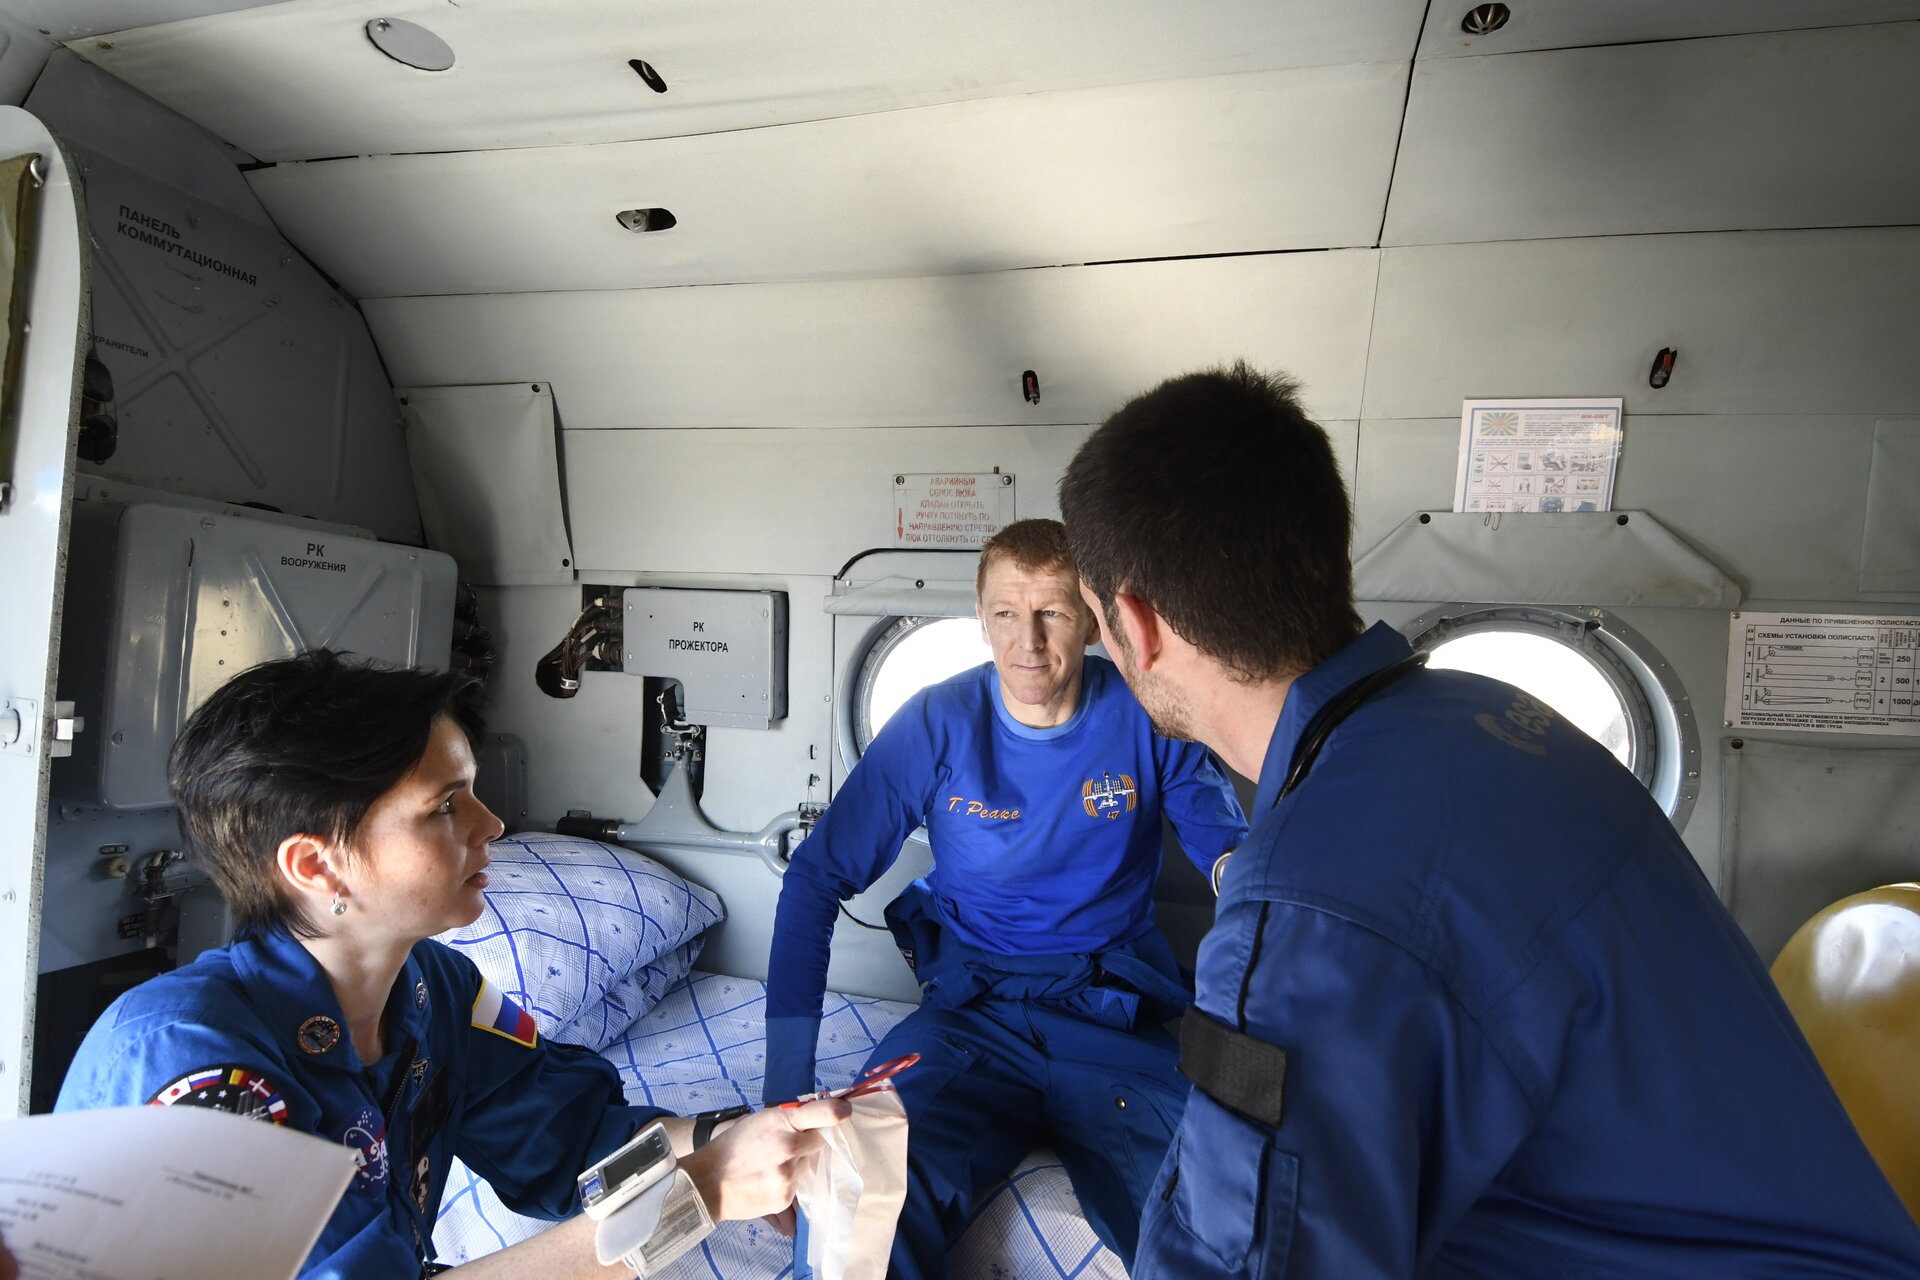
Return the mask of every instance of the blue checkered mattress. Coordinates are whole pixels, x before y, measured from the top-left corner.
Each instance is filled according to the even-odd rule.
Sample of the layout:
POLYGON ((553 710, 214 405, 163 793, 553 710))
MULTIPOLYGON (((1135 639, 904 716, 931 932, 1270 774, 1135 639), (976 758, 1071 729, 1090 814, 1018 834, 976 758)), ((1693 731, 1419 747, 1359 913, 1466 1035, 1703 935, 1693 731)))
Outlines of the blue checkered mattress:
MULTIPOLYGON (((630 1098, 685 1115, 745 1102, 757 1104, 764 1067, 764 984, 758 981, 695 972, 601 1052, 619 1067, 630 1098)), ((951 1257, 954 1280, 1124 1280, 1125 1272, 1115 1255, 1103 1247, 1083 1218, 1063 1168, 1050 1150, 1033 1153, 989 1199, 951 1257)), ((512 1213, 476 1175, 455 1163, 434 1239, 440 1261, 453 1264, 469 1261, 531 1236, 549 1224, 512 1213)), ((661 1275, 672 1280, 775 1280, 792 1275, 790 1242, 760 1221, 724 1223, 702 1246, 661 1275)), ((910 1004, 828 994, 818 1057, 818 1073, 827 1088, 849 1083, 883 1035, 913 1008, 910 1004)))

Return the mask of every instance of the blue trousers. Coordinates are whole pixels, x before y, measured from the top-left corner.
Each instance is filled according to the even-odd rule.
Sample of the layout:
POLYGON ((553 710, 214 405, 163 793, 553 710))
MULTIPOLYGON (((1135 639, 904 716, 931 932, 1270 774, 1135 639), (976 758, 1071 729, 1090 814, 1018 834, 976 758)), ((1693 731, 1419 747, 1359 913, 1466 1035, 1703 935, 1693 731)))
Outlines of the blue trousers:
POLYGON ((1134 1256, 1143 1204, 1184 1111, 1188 1085, 1176 1072, 1177 1044, 1163 1029, 1128 1030, 1094 1023, 1039 1002, 988 999, 957 1009, 922 1008, 902 1021, 877 1045, 869 1067, 917 1051, 922 1060, 895 1079, 909 1121, 908 1188, 895 1237, 890 1274, 903 1280, 929 1280, 946 1275, 946 1254, 970 1222, 977 1205, 1037 1145, 1049 1144, 1059 1153, 1094 1232, 1130 1267, 1134 1256))

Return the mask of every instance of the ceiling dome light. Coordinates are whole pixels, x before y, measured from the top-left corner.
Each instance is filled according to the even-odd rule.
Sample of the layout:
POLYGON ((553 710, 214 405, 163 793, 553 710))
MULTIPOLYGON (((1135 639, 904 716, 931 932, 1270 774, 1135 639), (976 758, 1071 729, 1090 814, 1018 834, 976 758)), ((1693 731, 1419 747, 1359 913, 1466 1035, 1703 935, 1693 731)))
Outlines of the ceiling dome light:
POLYGON ((380 51, 393 60, 424 71, 439 72, 450 69, 455 63, 455 54, 446 42, 429 30, 414 23, 399 18, 376 18, 367 22, 365 29, 367 36, 380 51))

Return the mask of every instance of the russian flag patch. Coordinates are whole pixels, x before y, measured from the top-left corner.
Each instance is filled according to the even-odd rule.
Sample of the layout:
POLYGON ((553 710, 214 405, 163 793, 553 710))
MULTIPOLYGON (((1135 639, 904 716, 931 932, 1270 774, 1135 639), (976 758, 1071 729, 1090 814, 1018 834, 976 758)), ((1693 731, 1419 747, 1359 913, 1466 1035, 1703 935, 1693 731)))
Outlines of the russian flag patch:
POLYGON ((529 1048, 535 1047, 538 1039, 537 1025, 531 1016, 508 999, 490 982, 483 978, 474 1003, 472 1022, 473 1027, 499 1035, 529 1048))

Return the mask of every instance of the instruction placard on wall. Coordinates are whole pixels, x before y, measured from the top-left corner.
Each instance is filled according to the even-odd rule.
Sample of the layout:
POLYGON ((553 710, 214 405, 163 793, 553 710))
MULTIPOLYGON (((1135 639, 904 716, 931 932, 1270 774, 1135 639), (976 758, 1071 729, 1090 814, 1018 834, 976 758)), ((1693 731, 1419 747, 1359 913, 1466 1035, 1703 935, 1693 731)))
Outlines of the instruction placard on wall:
POLYGON ((927 548, 977 548, 1015 518, 1014 475, 999 473, 947 473, 901 474, 893 475, 896 534, 895 546, 927 548))
POLYGON ((1895 617, 1735 612, 1731 619, 1726 720, 1731 727, 1907 735, 1920 735, 1920 704, 1916 704, 1915 668, 1920 666, 1920 617, 1895 617))
POLYGON ((1623 401, 1619 398, 1464 400, 1454 510, 1465 512, 1564 512, 1609 510, 1621 436, 1623 401))

